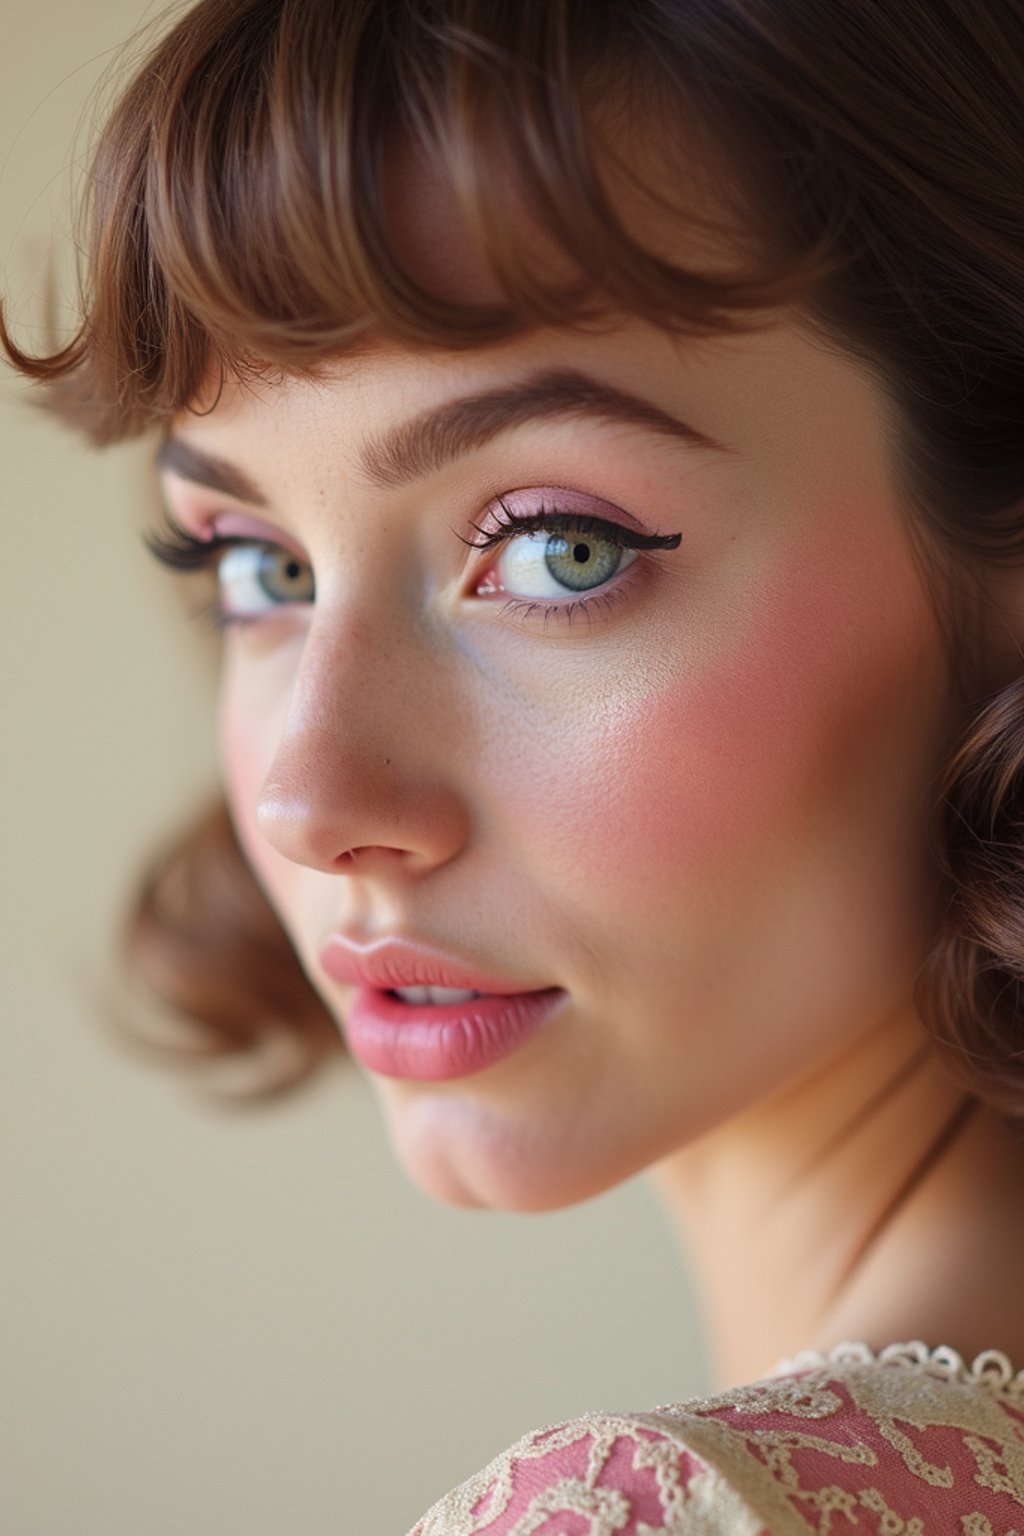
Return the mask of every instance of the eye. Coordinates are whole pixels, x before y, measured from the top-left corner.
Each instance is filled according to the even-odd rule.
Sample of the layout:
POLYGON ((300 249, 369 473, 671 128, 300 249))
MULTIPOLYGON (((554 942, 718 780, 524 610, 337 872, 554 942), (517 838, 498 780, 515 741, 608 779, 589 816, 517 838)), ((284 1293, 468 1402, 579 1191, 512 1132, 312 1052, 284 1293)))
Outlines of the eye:
POLYGON ((146 534, 143 541, 151 554, 172 572, 186 574, 210 571, 216 578, 217 599, 197 612, 217 629, 246 623, 283 608, 313 603, 316 594, 311 565, 294 551, 269 541, 233 535, 199 538, 181 526, 170 514, 165 514, 165 527, 146 534))
POLYGON ((313 574, 309 565, 292 552, 277 545, 241 542, 226 547, 217 562, 216 568, 222 612, 227 619, 252 617, 284 604, 311 603, 314 598, 313 574))
POLYGON ((593 591, 630 565, 636 558, 637 550, 628 548, 611 534, 584 527, 570 525, 557 531, 540 530, 510 535, 478 590, 482 592, 504 591, 512 595, 534 599, 556 598, 593 591))
POLYGON ((480 521, 472 524, 476 536, 463 540, 475 549, 495 552, 482 578, 475 580, 474 595, 507 594, 510 604, 522 600, 543 609, 545 621, 559 614, 570 616, 593 602, 605 603, 622 591, 623 584, 615 579, 645 556, 678 548, 682 535, 650 533, 628 512, 598 498, 568 488, 540 487, 504 493, 486 508, 480 521))

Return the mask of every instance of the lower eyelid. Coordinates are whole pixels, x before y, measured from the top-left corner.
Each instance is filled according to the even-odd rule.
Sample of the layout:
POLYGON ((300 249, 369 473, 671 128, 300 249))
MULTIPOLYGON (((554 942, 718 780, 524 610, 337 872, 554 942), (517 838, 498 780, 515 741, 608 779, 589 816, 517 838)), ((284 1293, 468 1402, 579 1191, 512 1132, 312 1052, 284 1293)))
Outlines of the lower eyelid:
POLYGON ((520 626, 534 626, 546 633, 553 628, 571 630, 575 624, 582 630, 617 606, 623 595, 609 591, 601 591, 586 599, 574 599, 568 602, 544 603, 537 600, 513 598, 507 601, 502 610, 502 617, 520 626))
POLYGON ((563 599, 538 599, 501 591, 483 595, 486 602, 501 602, 500 616, 522 626, 535 625, 544 631, 564 625, 568 628, 575 622, 583 624, 618 608, 621 602, 628 600, 634 584, 644 579, 643 560, 639 557, 619 576, 589 592, 568 595, 563 599))

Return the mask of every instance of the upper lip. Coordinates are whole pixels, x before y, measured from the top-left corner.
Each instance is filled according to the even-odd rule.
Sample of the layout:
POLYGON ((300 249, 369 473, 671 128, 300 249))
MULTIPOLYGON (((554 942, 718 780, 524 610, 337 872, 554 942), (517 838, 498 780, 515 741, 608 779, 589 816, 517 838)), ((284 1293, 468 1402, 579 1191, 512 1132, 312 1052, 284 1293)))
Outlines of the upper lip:
POLYGON ((319 964, 326 975, 343 984, 388 990, 417 986, 430 986, 471 990, 482 993, 513 995, 538 989, 495 976, 428 943, 409 938, 385 937, 366 943, 339 932, 329 934, 319 953, 319 964))

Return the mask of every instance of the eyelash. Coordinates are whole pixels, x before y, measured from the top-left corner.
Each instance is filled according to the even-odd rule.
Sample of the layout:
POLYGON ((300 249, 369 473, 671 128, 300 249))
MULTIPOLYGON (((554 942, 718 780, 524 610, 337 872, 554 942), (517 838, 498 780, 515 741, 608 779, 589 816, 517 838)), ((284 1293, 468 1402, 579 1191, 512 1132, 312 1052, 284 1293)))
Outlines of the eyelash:
MULTIPOLYGON (((259 544, 263 542, 238 536, 213 536, 207 539, 198 538, 182 528, 165 512, 166 528, 160 531, 151 531, 144 534, 143 542, 150 554, 162 565, 177 574, 192 574, 214 568, 219 557, 226 549, 242 545, 259 544)), ((203 620, 219 631, 234 625, 249 622, 245 617, 229 614, 215 601, 199 605, 193 612, 193 617, 203 620)))
POLYGON ((644 550, 677 548, 681 540, 681 534, 663 536, 642 534, 616 522, 598 517, 560 511, 556 508, 540 508, 534 513, 523 516, 512 513, 503 497, 497 499, 498 512, 492 514, 498 528, 490 530, 479 524, 471 524, 479 537, 461 540, 472 548, 487 550, 502 545, 511 538, 539 531, 554 533, 576 532, 583 535, 596 533, 622 547, 644 550))
MULTIPOLYGON (((676 549, 681 541, 681 535, 646 535, 614 521, 591 515, 562 512, 555 507, 547 508, 542 505, 536 512, 521 516, 512 512, 504 499, 499 497, 491 518, 498 526, 492 529, 473 523, 477 537, 461 539, 470 547, 484 551, 500 547, 511 540, 534 532, 573 533, 584 537, 595 534, 620 547, 646 551, 676 549)), ((502 615, 524 624, 541 615, 545 632, 553 622, 570 626, 580 616, 589 622, 601 611, 610 611, 625 594, 626 578, 611 586, 605 586, 567 601, 552 601, 508 595, 502 609, 502 615)))
MULTIPOLYGON (((499 548, 512 540, 535 532, 596 534, 620 547, 644 551, 677 549, 682 535, 646 535, 610 520, 543 507, 523 517, 512 512, 501 497, 491 515, 496 527, 473 523, 475 537, 456 536, 469 547, 482 552, 499 548)), ((204 540, 188 532, 165 513, 166 530, 144 535, 145 546, 162 565, 177 573, 194 573, 215 568, 221 554, 230 547, 245 546, 280 548, 271 541, 234 535, 216 535, 204 540)), ((508 595, 502 613, 524 620, 543 612, 545 629, 552 618, 571 624, 575 616, 584 614, 590 619, 599 608, 608 609, 619 594, 617 589, 600 588, 567 602, 544 601, 508 595)), ((219 631, 256 622, 265 615, 230 614, 216 600, 199 608, 195 614, 219 631)))

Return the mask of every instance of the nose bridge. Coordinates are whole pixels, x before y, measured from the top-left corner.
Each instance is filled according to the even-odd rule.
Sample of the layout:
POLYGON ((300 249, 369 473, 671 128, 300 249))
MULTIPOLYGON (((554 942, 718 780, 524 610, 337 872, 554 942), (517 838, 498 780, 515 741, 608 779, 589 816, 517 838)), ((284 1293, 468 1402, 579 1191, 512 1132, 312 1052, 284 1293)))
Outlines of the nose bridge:
POLYGON ((351 726, 358 721, 360 740, 387 740, 393 728, 388 716, 416 682, 415 674, 428 663, 427 647, 416 643, 408 628, 379 616, 376 623, 357 612, 333 617, 326 615, 315 620, 307 637, 294 682, 285 730, 287 735, 301 736, 304 732, 320 732, 343 741, 352 737, 351 726))
POLYGON ((264 836, 291 860, 327 869, 344 869, 355 850, 386 849, 428 863, 450 858, 464 837, 466 816, 443 754, 446 684, 433 644, 411 624, 352 614, 318 615, 305 639, 282 729, 257 807, 257 819, 264 836))

